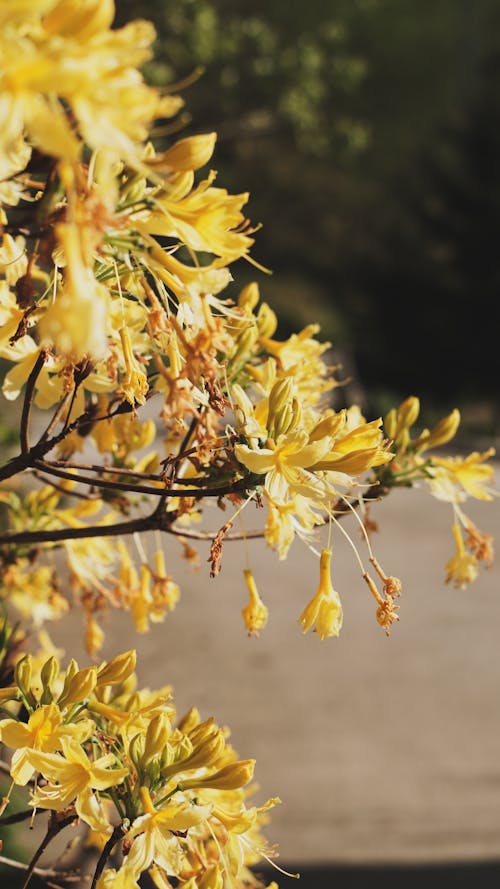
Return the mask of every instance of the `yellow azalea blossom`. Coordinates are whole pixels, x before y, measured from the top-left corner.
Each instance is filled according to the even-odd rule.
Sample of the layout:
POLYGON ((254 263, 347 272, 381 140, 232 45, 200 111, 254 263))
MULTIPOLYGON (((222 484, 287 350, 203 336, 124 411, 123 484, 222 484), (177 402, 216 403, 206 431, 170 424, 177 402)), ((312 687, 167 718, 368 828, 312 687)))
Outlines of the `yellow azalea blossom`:
POLYGON ((111 149, 132 162, 139 162, 139 145, 146 138, 149 125, 155 117, 174 115, 182 103, 175 96, 162 98, 158 92, 146 85, 137 68, 150 57, 155 34, 153 26, 145 21, 132 22, 119 29, 110 28, 114 13, 114 4, 108 0, 87 0, 75 6, 74 0, 60 0, 56 3, 31 4, 17 15, 8 13, 0 44, 1 69, 0 84, 0 145, 2 152, 18 141, 25 128, 30 139, 42 152, 72 164, 79 159, 82 140, 93 148, 111 149), (70 108, 77 124, 76 128, 70 126, 65 106, 70 108))
POLYGON ((114 754, 109 753, 91 762, 80 744, 74 739, 62 737, 61 742, 62 755, 30 750, 27 755, 30 765, 47 779, 48 784, 38 787, 33 793, 31 803, 34 807, 58 811, 73 803, 79 817, 94 830, 109 833, 111 828, 98 799, 93 790, 104 791, 121 783, 129 773, 128 768, 111 768, 116 762, 114 754))
POLYGON ((491 501, 495 495, 492 487, 495 471, 493 466, 486 465, 486 461, 495 455, 495 448, 491 448, 482 453, 474 452, 464 458, 460 457, 433 457, 429 473, 432 477, 429 482, 432 492, 437 498, 457 503, 462 502, 469 496, 486 501, 491 501))
POLYGON ((183 854, 174 831, 185 831, 206 821, 211 811, 211 806, 199 806, 180 796, 173 797, 159 809, 155 808, 147 787, 141 787, 140 792, 144 813, 136 819, 127 835, 127 841, 133 840, 124 868, 135 880, 154 863, 165 869, 169 873, 178 873, 182 865, 183 854))
POLYGON ((248 202, 249 194, 230 195, 226 189, 213 187, 212 183, 216 175, 213 171, 207 179, 199 183, 197 187, 189 192, 189 179, 186 183, 186 193, 174 201, 171 196, 157 198, 156 203, 158 210, 151 214, 147 220, 141 224, 141 229, 155 235, 177 238, 191 250, 208 252, 224 258, 229 263, 246 255, 254 242, 250 235, 249 224, 240 210, 248 202))
POLYGON ((339 636, 343 620, 343 612, 340 597, 333 587, 330 574, 331 550, 323 548, 320 558, 320 581, 316 594, 304 610, 299 619, 304 634, 313 626, 321 640, 333 636, 339 636))
POLYGON ((250 598, 249 602, 242 611, 245 626, 248 631, 249 636, 258 636, 259 632, 266 627, 268 616, 268 610, 262 601, 258 592, 252 572, 248 569, 244 569, 244 573, 245 581, 249 592, 250 598))
POLYGON ((109 868, 104 871, 96 883, 96 889, 140 889, 139 885, 133 877, 129 869, 124 866, 117 871, 113 868, 109 868))
POLYGON ((62 714, 59 708, 53 704, 38 707, 30 716, 27 725, 13 719, 5 719, 0 722, 0 740, 9 747, 15 748, 10 767, 11 775, 16 784, 24 785, 32 778, 35 768, 29 759, 30 750, 36 750, 52 753, 61 749, 61 741, 63 737, 72 738, 80 744, 90 736, 95 725, 92 720, 84 718, 75 723, 64 723, 62 714))
POLYGON ((21 235, 15 238, 8 234, 4 234, 0 248, 0 270, 3 274, 7 283, 12 286, 26 273, 28 261, 27 253, 25 249, 25 240, 21 235))
POLYGON ((287 503, 275 503, 269 500, 269 509, 265 527, 265 538, 268 545, 277 551, 280 561, 285 559, 296 535, 306 543, 313 534, 314 526, 323 524, 323 518, 311 508, 308 499, 299 495, 293 495, 287 503))
MULTIPOLYGON (((24 311, 19 308, 15 294, 10 290, 5 281, 0 281, 0 350, 10 346, 10 340, 15 334, 24 315, 24 311)), ((5 354, 1 357, 7 357, 5 354)))
POLYGON ((463 588, 475 580, 478 574, 478 561, 475 555, 466 551, 465 546, 460 527, 456 522, 452 527, 452 531, 456 547, 455 555, 446 563, 446 583, 452 581, 456 587, 463 588))
MULTIPOLYGON (((235 455, 239 462, 253 473, 265 475, 265 491, 273 502, 284 503, 291 494, 300 494, 312 500, 323 501, 332 495, 329 486, 325 480, 317 476, 309 469, 323 459, 330 450, 330 439, 326 438, 309 444, 309 435, 303 430, 299 429, 291 433, 280 435, 275 442, 268 440, 266 448, 254 449, 244 444, 235 444, 235 455)), ((351 480, 339 473, 336 479, 339 483, 345 483, 351 480)))
POLYGON ((62 595, 57 586, 57 580, 53 568, 45 565, 30 569, 26 563, 21 561, 16 564, 9 566, 4 574, 3 581, 4 593, 2 597, 6 596, 24 618, 29 619, 35 628, 39 628, 46 621, 57 619, 69 610, 69 603, 67 598, 62 595))
POLYGON ((123 353, 123 357, 125 365, 125 374, 121 381, 118 392, 132 405, 145 403, 148 386, 147 377, 143 367, 138 361, 134 354, 128 328, 122 327, 119 332, 123 353))
POLYGON ((108 350, 107 328, 110 309, 110 297, 108 288, 97 282, 94 277, 89 258, 85 256, 82 231, 75 224, 62 224, 56 227, 56 235, 64 254, 65 263, 64 274, 64 285, 57 292, 53 301, 40 320, 38 330, 42 341, 54 345, 57 354, 76 362, 88 354, 95 362, 104 358, 108 350))

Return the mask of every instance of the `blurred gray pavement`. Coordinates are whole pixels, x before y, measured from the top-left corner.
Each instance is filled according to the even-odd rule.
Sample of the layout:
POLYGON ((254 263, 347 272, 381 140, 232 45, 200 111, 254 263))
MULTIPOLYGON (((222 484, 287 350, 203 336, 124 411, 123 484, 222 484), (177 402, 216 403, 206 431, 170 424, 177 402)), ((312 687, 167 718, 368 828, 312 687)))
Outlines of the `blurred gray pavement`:
MULTIPOLYGON (((180 559, 177 541, 166 537, 167 567, 181 587, 182 597, 175 612, 144 636, 136 635, 129 615, 113 614, 106 623, 105 658, 131 647, 138 647, 140 684, 172 684, 179 714, 192 705, 231 728, 231 740, 242 758, 256 757, 257 803, 277 794, 283 799, 265 833, 281 847, 280 863, 327 864, 465 862, 500 859, 500 569, 495 566, 464 591, 444 584, 444 564, 453 553, 450 507, 431 498, 426 491, 399 491, 372 509, 381 530, 373 538, 374 551, 386 571, 402 578, 401 619, 388 639, 376 622, 374 606, 349 545, 340 537, 334 549, 333 578, 344 604, 344 626, 340 638, 321 641, 314 634, 302 635, 296 620, 317 586, 317 559, 297 540, 283 563, 260 541, 249 542, 250 560, 260 592, 271 612, 268 626, 259 638, 247 638, 240 615, 247 598, 242 575, 243 552, 238 543, 226 544, 221 575, 209 579, 208 546, 199 545, 200 567, 196 572, 180 559)), ((75 614, 53 629, 52 637, 83 664, 89 662, 81 646, 81 615, 75 614)), ((483 530, 494 534, 500 547, 500 497, 491 503, 467 503, 466 512, 483 530)), ((344 524, 362 549, 355 521, 344 524)), ((221 524, 220 511, 213 512, 213 528, 221 524)))

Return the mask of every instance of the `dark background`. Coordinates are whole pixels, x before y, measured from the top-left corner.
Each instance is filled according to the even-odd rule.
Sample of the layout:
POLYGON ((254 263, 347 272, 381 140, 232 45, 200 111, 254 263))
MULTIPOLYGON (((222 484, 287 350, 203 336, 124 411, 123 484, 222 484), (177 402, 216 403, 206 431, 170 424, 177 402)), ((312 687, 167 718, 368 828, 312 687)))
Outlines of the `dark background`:
POLYGON ((117 4, 120 23, 138 14, 153 20, 158 30, 157 59, 146 67, 147 78, 160 85, 194 79, 182 92, 186 103, 180 135, 217 130, 218 142, 212 164, 219 172, 219 184, 235 191, 250 190, 249 217, 261 225, 252 256, 273 271, 270 277, 241 262, 235 270, 238 288, 248 280, 258 279, 264 298, 279 311, 281 337, 314 319, 321 322, 323 338, 331 341, 346 375, 356 378, 355 395, 370 414, 382 413, 397 400, 416 393, 423 399, 423 422, 458 405, 463 413, 463 436, 489 441, 499 433, 498 288, 500 273, 497 242, 500 212, 500 177, 499 170, 500 4, 495 0, 317 0, 161 0, 122 0, 117 4))

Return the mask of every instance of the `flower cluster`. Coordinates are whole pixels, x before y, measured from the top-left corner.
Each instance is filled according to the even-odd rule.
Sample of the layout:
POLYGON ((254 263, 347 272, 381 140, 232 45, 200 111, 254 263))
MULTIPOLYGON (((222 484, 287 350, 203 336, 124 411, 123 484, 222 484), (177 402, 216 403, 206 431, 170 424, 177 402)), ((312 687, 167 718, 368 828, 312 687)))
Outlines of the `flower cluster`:
MULTIPOLYGON (((476 528, 462 508, 466 498, 493 498, 492 450, 464 458, 445 456, 440 449, 454 437, 460 418, 456 409, 433 428, 410 436, 420 408, 413 396, 383 418, 366 419, 356 404, 338 408, 332 393, 342 382, 314 323, 283 339, 275 312, 261 297, 257 282, 234 291, 233 268, 242 259, 265 272, 251 254, 256 228, 245 215, 248 193, 232 194, 220 185, 212 165, 217 135, 209 133, 159 141, 152 134, 177 132, 181 97, 149 87, 139 70, 152 53, 154 28, 142 20, 114 29, 114 0, 0 0, 0 327, 1 391, 8 402, 20 399, 18 451, 1 465, 0 600, 36 633, 79 601, 85 618, 85 645, 95 661, 103 644, 102 615, 117 607, 128 611, 139 634, 174 610, 180 594, 163 555, 165 534, 177 539, 186 558, 197 558, 192 542, 210 542, 211 576, 219 574, 225 542, 259 535, 283 560, 297 538, 320 560, 318 591, 297 619, 304 633, 313 628, 321 639, 340 635, 344 610, 330 577, 335 534, 347 535, 376 606, 375 618, 388 635, 398 617, 401 580, 383 571, 371 547, 369 505, 400 485, 427 484, 432 495, 452 503, 456 555, 446 565, 446 579, 462 586, 476 578, 479 562, 492 563, 492 540, 476 528), (345 528, 346 517, 360 524, 365 560, 345 528), (244 527, 242 513, 252 507, 262 523, 255 530, 244 527)), ((169 691, 137 690, 132 651, 83 670, 72 660, 62 676, 56 652, 43 660, 39 670, 30 655, 18 656, 24 635, 6 619, 1 628, 0 741, 11 753, 9 769, 13 784, 30 788, 32 810, 53 812, 52 832, 77 819, 87 825, 101 851, 91 889, 134 887, 147 870, 158 887, 221 889, 222 885, 259 885, 246 868, 270 853, 259 832, 275 799, 260 807, 246 805, 254 760, 238 760, 225 731, 193 710, 177 722, 169 691)), ((248 563, 243 573, 250 600, 241 613, 248 634, 259 635, 269 615, 248 563)))
MULTIPOLYGON (((155 885, 168 889, 172 877, 193 887, 222 887, 225 880, 238 887, 248 881, 248 866, 274 853, 261 834, 267 811, 280 801, 275 797, 260 806, 248 805, 255 760, 240 760, 228 740, 228 731, 218 726, 212 717, 203 721, 195 707, 178 720, 169 687, 154 690, 137 688, 134 651, 130 650, 101 665, 80 669, 73 659, 61 676, 57 658, 51 655, 37 671, 29 653, 16 662, 14 684, 1 690, 1 701, 12 709, 12 716, 0 720, 0 742, 12 751, 9 768, 12 784, 28 788, 32 812, 65 812, 61 828, 79 820, 90 829, 92 843, 100 852, 93 885, 107 889, 136 886, 141 874, 148 870, 154 877, 155 885), (115 856, 112 868, 104 866, 111 855, 115 856)), ((259 885, 252 875, 252 885, 259 885)))

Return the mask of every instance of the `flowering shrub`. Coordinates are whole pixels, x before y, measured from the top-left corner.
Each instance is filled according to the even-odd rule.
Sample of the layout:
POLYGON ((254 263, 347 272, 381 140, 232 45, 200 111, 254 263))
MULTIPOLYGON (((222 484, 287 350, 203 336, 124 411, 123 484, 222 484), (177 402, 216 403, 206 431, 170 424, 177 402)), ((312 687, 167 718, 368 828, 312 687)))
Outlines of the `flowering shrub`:
MULTIPOLYGON (((133 649, 101 663, 102 616, 116 608, 129 611, 139 634, 173 610, 181 592, 164 563, 163 534, 176 538, 189 559, 192 541, 208 541, 212 576, 219 574, 225 542, 260 536, 284 560, 296 538, 319 556, 319 588, 297 619, 304 633, 313 628, 321 639, 339 635, 343 617, 341 600, 330 579, 334 535, 347 534, 375 606, 375 618, 388 635, 397 620, 402 583, 381 567, 371 547, 369 506, 399 486, 426 485, 431 495, 451 503, 456 554, 446 564, 446 580, 464 587, 493 556, 492 540, 473 525, 462 506, 468 498, 493 499, 492 449, 463 458, 443 456, 441 449, 455 436, 461 417, 456 409, 430 429, 415 430, 420 404, 412 395, 382 418, 367 420, 356 405, 335 411, 328 394, 342 382, 314 323, 285 340, 277 337, 278 319, 253 282, 230 298, 231 265, 250 256, 256 229, 243 214, 249 195, 228 193, 209 166, 217 140, 213 132, 179 139, 160 151, 154 140, 155 126, 174 132, 182 98, 147 86, 138 68, 150 57, 155 31, 142 20, 113 30, 113 0, 1 0, 0 147, 0 294, 2 390, 6 400, 22 399, 18 452, 0 467, 2 595, 5 612, 0 634, 3 767, 12 783, 3 803, 3 824, 49 815, 47 834, 26 870, 25 888, 35 872, 62 886, 72 875, 36 865, 49 840, 76 820, 88 826, 98 855, 91 886, 107 889, 145 885, 219 889, 224 885, 260 885, 249 867, 274 854, 260 833, 277 798, 258 808, 248 804, 255 761, 238 759, 225 730, 193 709, 178 720, 169 689, 138 689, 133 649), (65 562, 73 599, 81 602, 87 650, 95 665, 80 669, 73 659, 65 669, 50 648, 25 652, 35 631, 71 608, 54 558, 65 562), (10 815, 7 807, 14 784, 26 789, 28 808, 10 815), (242 517, 258 507, 266 517, 257 529, 245 529, 242 517), (362 528, 362 553, 345 529, 347 516, 362 528), (33 408, 46 420, 34 435, 33 408), (203 524, 213 506, 211 528, 203 524)), ((267 611, 248 565, 242 572, 250 598, 241 615, 249 636, 265 630, 267 611)))

